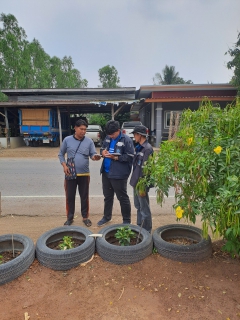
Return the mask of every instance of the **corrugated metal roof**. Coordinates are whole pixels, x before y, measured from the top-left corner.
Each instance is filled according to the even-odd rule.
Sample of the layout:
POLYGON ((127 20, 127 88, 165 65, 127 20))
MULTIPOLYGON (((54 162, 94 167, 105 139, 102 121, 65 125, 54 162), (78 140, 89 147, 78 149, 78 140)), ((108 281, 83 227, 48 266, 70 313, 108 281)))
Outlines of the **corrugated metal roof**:
POLYGON ((162 92, 181 91, 195 91, 202 90, 200 91, 215 90, 217 91, 222 90, 226 90, 224 91, 232 90, 237 92, 237 88, 227 83, 225 84, 195 84, 175 85, 151 85, 141 86, 139 90, 136 93, 136 97, 137 99, 144 98, 149 98, 152 92, 162 92))

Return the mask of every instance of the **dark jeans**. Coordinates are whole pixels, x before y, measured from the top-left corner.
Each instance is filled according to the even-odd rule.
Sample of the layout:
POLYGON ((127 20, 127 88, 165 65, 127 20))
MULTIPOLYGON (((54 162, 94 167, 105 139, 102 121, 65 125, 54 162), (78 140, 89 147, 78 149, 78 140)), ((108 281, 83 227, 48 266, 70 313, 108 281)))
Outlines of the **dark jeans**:
POLYGON ((140 226, 142 225, 142 221, 143 222, 143 226, 142 227, 148 231, 150 233, 151 233, 152 227, 152 219, 150 207, 149 202, 149 197, 148 192, 146 192, 146 196, 142 197, 141 198, 137 191, 134 187, 133 190, 134 204, 137 211, 137 225, 140 226))
POLYGON ((90 176, 77 176, 77 179, 71 180, 65 180, 64 184, 66 197, 66 203, 67 219, 71 221, 74 217, 75 209, 75 202, 76 192, 77 186, 79 194, 80 198, 81 208, 81 213, 83 218, 88 218, 89 216, 89 190, 90 176))
POLYGON ((126 223, 130 223, 131 221, 131 206, 128 194, 127 193, 127 179, 109 179, 107 173, 103 173, 102 176, 102 186, 104 198, 104 216, 107 220, 111 220, 112 216, 112 212, 114 199, 114 193, 115 193, 120 203, 122 218, 123 216, 123 222, 126 223))

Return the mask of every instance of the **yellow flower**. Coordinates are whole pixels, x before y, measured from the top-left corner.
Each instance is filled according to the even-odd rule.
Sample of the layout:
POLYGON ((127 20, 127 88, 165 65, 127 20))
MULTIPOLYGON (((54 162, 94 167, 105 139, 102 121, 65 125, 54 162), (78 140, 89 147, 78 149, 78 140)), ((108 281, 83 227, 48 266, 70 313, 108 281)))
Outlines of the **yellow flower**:
POLYGON ((191 145, 193 141, 193 137, 191 137, 187 139, 187 145, 190 146, 191 145))
POLYGON ((179 205, 176 209, 176 215, 178 219, 181 219, 184 212, 184 211, 179 205))
POLYGON ((220 146, 216 146, 218 147, 214 148, 214 152, 217 154, 220 154, 222 150, 222 147, 220 146))

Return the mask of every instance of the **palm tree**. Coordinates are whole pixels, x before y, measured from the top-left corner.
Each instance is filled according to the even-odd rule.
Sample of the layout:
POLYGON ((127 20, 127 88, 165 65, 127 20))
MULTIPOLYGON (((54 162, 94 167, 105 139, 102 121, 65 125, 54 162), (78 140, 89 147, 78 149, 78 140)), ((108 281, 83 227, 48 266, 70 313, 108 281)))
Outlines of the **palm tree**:
POLYGON ((183 78, 179 77, 179 72, 176 72, 174 66, 170 66, 166 65, 164 69, 162 71, 162 76, 160 73, 156 73, 154 78, 153 79, 153 83, 156 85, 162 85, 179 84, 190 84, 194 83, 190 80, 185 81, 183 78))

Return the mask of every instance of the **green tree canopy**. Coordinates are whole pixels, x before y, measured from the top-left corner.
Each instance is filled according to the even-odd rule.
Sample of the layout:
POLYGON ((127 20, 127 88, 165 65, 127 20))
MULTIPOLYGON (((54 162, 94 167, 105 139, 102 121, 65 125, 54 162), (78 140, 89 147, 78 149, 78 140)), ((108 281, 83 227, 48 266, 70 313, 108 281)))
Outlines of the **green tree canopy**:
POLYGON ((162 71, 162 76, 160 73, 156 73, 154 78, 153 79, 153 83, 156 85, 162 85, 179 84, 190 84, 194 83, 190 80, 187 80, 187 81, 180 77, 179 76, 179 72, 176 72, 175 67, 166 65, 164 69, 162 71))
POLYGON ((238 95, 240 95, 240 31, 237 37, 237 41, 233 49, 229 49, 225 54, 229 54, 232 58, 232 60, 227 63, 227 67, 228 69, 232 69, 234 70, 234 74, 232 78, 230 83, 238 87, 238 95))
MULTIPOLYGON (((86 79, 82 79, 81 76, 80 71, 75 68, 71 57, 65 56, 61 59, 55 56, 51 58, 44 50, 39 41, 35 39, 31 42, 27 41, 27 36, 25 30, 17 24, 18 22, 14 15, 1 13, 0 20, 3 24, 3 26, 0 30, 0 89, 31 88, 76 88, 87 87, 88 83, 86 79)), ((0 101, 8 99, 0 91, 0 101)))
POLYGON ((106 65, 98 70, 99 75, 99 79, 101 83, 103 88, 115 88, 119 87, 120 79, 118 76, 118 72, 116 68, 114 66, 106 65))
MULTIPOLYGON (((111 114, 109 113, 103 113, 99 114, 98 113, 94 114, 86 114, 89 124, 92 124, 101 125, 104 130, 106 125, 106 124, 110 119, 111 121, 111 114)), ((123 122, 128 121, 130 121, 130 113, 123 113, 119 112, 115 117, 114 120, 119 121, 120 125, 121 126, 123 122)))
POLYGON ((3 23, 3 29, 0 29, 0 84, 0 88, 17 88, 25 85, 25 81, 23 73, 24 63, 24 53, 27 45, 26 34, 23 28, 19 27, 17 20, 13 15, 9 14, 10 15, 1 14, 0 21, 4 22, 3 23))

